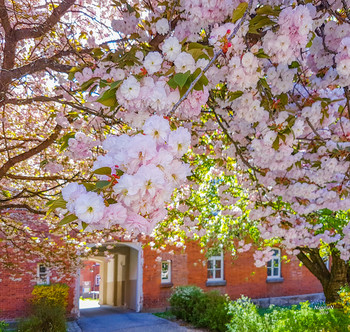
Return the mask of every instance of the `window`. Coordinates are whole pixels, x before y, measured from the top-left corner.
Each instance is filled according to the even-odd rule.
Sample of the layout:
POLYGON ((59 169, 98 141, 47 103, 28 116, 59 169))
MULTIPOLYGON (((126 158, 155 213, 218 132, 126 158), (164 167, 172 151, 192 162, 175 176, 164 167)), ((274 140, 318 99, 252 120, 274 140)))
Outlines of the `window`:
POLYGON ((220 256, 213 256, 208 259, 207 266, 207 277, 208 281, 224 280, 223 265, 223 255, 222 252, 220 256))
POLYGON ((43 264, 38 264, 37 269, 37 275, 38 279, 37 284, 42 285, 49 284, 50 282, 49 273, 49 269, 43 264))
POLYGON ((95 277, 95 285, 98 286, 100 285, 100 278, 101 280, 100 274, 97 274, 95 277))
POLYGON ((161 283, 171 283, 171 261, 169 260, 167 261, 162 261, 161 266, 161 283))
POLYGON ((281 262, 280 257, 281 259, 280 250, 280 249, 273 248, 272 250, 273 252, 273 256, 271 260, 267 262, 267 279, 280 279, 281 277, 281 262))

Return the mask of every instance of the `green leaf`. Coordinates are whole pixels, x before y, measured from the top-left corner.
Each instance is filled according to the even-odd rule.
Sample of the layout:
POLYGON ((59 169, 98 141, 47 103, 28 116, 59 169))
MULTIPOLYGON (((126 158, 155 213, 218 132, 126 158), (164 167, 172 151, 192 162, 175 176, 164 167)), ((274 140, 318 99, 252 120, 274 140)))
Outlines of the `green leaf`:
POLYGON ((249 27, 249 32, 253 34, 260 34, 257 30, 262 28, 266 26, 274 25, 276 23, 268 17, 266 16, 257 15, 252 19, 250 20, 249 27))
POLYGON ((49 207, 49 212, 54 210, 58 208, 66 209, 66 201, 61 197, 56 200, 52 200, 45 204, 49 207))
POLYGON ((104 55, 104 53, 101 48, 95 48, 92 52, 95 57, 100 57, 104 55))
POLYGON ((172 89, 176 89, 178 86, 176 82, 175 81, 174 77, 172 77, 167 83, 172 89))
POLYGON ((94 82, 94 81, 98 78, 94 77, 85 82, 81 85, 81 90, 86 91, 94 82))
POLYGON ((96 100, 96 101, 100 103, 105 106, 113 106, 116 102, 116 89, 114 88, 112 89, 110 89, 104 92, 105 93, 96 100))
POLYGON ((290 69, 295 68, 299 68, 300 66, 300 65, 297 61, 293 61, 289 66, 290 69))
POLYGON ((214 53, 213 47, 206 45, 201 44, 196 42, 191 42, 193 43, 188 44, 187 49, 190 50, 195 49, 206 50, 209 56, 212 57, 213 57, 214 53))
POLYGON ((59 226, 60 226, 70 223, 75 220, 79 218, 78 217, 72 214, 66 216, 59 222, 59 226))
POLYGON ((272 145, 273 148, 277 151, 279 148, 279 137, 278 135, 272 145))
POLYGON ((119 81, 116 81, 112 83, 111 83, 110 87, 112 88, 110 89, 115 89, 120 86, 123 81, 121 80, 117 80, 119 81))
POLYGON ((194 90, 198 91, 202 91, 203 90, 203 86, 209 85, 208 84, 209 82, 206 76, 203 74, 196 84, 195 83, 194 90))
POLYGON ((88 225, 88 223, 82 221, 81 224, 82 222, 82 227, 84 231, 87 227, 88 225))
POLYGON ((256 14, 260 15, 264 15, 277 16, 275 17, 279 16, 279 14, 281 10, 279 7, 272 8, 270 5, 267 5, 260 7, 256 9, 256 14))
POLYGON ((91 191, 95 190, 95 186, 96 188, 95 184, 91 183, 83 183, 83 184, 87 191, 91 191))
POLYGON ((107 187, 111 185, 112 182, 103 180, 104 181, 97 181, 96 184, 96 189, 102 189, 107 187))
POLYGON ((242 18, 245 12, 248 7, 248 3, 246 2, 241 2, 233 12, 231 19, 232 22, 234 23, 240 19, 241 18, 242 18))
POLYGON ((243 94, 243 92, 241 91, 236 91, 232 93, 230 93, 230 101, 232 101, 242 96, 243 94))
POLYGON ((186 83, 187 79, 190 77, 191 73, 192 72, 188 71, 185 73, 178 73, 174 75, 174 80, 179 87, 183 88, 186 83))
POLYGON ((283 105, 287 105, 289 100, 288 97, 289 96, 285 93, 283 93, 279 95, 279 98, 281 102, 283 105))
POLYGON ((271 58, 266 54, 265 54, 263 49, 261 48, 262 49, 258 49, 260 50, 256 53, 254 55, 259 58, 271 58))
POLYGON ((68 146, 68 142, 70 138, 74 138, 75 136, 75 132, 70 132, 66 134, 60 139, 61 145, 60 150, 61 152, 67 148, 68 146))
POLYGON ((202 56, 206 54, 200 49, 190 49, 192 50, 188 50, 187 53, 191 54, 193 58, 197 61, 201 55, 202 56))
POLYGON ((103 175, 111 175, 111 168, 109 167, 103 167, 99 168, 93 171, 94 174, 103 175))

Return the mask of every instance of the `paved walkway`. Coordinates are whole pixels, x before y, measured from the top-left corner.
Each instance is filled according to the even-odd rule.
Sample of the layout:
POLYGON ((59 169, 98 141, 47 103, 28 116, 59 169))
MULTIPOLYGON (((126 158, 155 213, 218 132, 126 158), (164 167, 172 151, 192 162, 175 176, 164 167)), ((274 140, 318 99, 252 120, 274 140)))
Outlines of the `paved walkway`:
POLYGON ((160 318, 148 313, 136 313, 132 311, 127 311, 112 307, 103 307, 97 308, 84 309, 80 311, 80 318, 77 322, 83 332, 186 332, 188 329, 170 321, 160 318))

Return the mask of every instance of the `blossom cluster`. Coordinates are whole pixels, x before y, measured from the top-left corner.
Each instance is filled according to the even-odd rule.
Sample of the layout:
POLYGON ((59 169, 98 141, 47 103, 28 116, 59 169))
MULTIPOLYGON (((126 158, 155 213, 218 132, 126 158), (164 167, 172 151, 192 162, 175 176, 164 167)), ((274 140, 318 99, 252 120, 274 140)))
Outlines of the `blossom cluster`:
MULTIPOLYGON (((181 127, 172 131, 168 121, 160 116, 154 115, 146 120, 142 128, 142 132, 131 136, 125 134, 120 136, 108 136, 102 145, 107 154, 98 158, 94 164, 95 169, 106 167, 110 168, 114 179, 110 191, 105 193, 105 197, 95 192, 87 191, 84 186, 73 183, 67 185, 62 191, 63 198, 67 203, 67 209, 78 217, 80 221, 89 225, 91 229, 109 227, 116 224, 134 233, 151 233, 155 225, 165 217, 167 213, 165 206, 166 202, 169 202, 174 189, 182 185, 190 174, 189 166, 181 161, 181 157, 188 151, 190 144, 190 135, 187 129, 181 127), (104 204, 108 194, 115 203, 104 204)), ((107 179, 102 174, 101 179, 107 179)))

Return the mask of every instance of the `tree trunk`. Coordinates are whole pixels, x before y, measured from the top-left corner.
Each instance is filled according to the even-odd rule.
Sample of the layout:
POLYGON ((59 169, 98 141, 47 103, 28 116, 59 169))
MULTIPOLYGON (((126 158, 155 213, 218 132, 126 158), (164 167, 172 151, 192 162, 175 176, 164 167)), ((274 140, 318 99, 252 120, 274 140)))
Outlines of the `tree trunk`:
POLYGON ((339 296, 338 292, 342 286, 349 285, 350 275, 350 269, 348 264, 344 260, 340 259, 339 253, 332 253, 331 266, 329 271, 326 266, 319 253, 318 249, 302 248, 300 252, 297 257, 321 283, 326 300, 326 303, 333 303, 339 301, 339 296))
POLYGON ((322 283, 323 288, 326 299, 326 303, 333 303, 339 301, 339 296, 338 292, 342 286, 348 285, 348 264, 344 261, 340 259, 339 254, 332 254, 331 269, 330 277, 328 282, 322 283))

